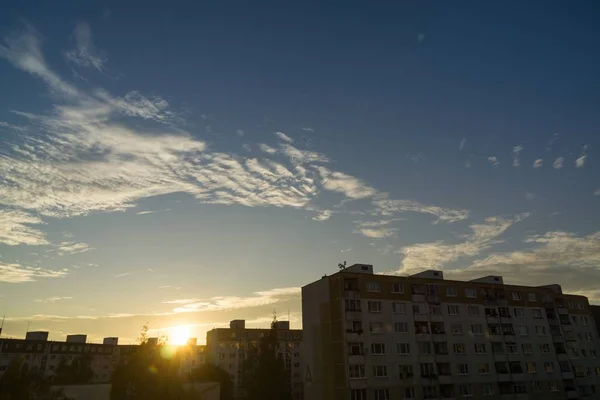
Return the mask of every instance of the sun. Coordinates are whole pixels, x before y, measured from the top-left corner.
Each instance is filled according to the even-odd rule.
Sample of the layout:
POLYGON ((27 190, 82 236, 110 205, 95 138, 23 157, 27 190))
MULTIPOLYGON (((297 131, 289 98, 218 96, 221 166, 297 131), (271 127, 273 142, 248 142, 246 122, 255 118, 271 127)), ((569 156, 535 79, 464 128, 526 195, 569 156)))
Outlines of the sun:
POLYGON ((176 326, 169 329, 169 343, 175 345, 185 345, 190 337, 191 335, 190 328, 187 326, 176 326))

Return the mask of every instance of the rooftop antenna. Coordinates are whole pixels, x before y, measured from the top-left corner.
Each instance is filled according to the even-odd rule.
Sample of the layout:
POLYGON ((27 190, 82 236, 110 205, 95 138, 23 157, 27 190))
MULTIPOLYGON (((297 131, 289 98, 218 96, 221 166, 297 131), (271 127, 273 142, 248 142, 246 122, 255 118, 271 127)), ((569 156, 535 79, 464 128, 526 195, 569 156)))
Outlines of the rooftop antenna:
POLYGON ((27 332, 29 332, 31 323, 31 319, 30 321, 29 319, 27 327, 27 332))
POLYGON ((4 324, 5 319, 5 315, 4 313, 0 327, 0 337, 1 337, 4 324))
POLYGON ((290 311, 288 307, 288 323, 290 330, 291 328, 291 324, 290 315, 290 311))
POLYGON ((339 263, 338 266, 340 270, 344 270, 346 267, 346 261, 343 261, 343 263, 339 263))

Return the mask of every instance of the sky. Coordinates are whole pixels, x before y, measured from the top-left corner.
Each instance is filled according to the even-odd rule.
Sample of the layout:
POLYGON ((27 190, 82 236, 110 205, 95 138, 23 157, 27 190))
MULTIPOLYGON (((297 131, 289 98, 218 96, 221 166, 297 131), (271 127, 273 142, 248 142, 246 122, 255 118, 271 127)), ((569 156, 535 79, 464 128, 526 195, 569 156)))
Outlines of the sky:
POLYGON ((90 342, 117 335, 123 344, 133 342, 145 322, 155 336, 185 329, 203 343, 207 329, 226 326, 231 319, 246 319, 249 327, 267 327, 274 311, 295 328, 301 328, 300 287, 337 271, 338 262, 373 264, 378 273, 406 275, 426 269, 443 269, 446 278, 465 280, 492 274, 503 276, 506 283, 532 285, 559 283, 565 292, 587 295, 592 303, 600 303, 600 75, 600 6, 595 1, 563 2, 391 2, 375 5, 364 2, 168 2, 7 2, 0 4, 0 314, 6 314, 3 336, 23 337, 27 330, 50 330, 50 339, 61 340, 69 333, 86 333, 90 342))

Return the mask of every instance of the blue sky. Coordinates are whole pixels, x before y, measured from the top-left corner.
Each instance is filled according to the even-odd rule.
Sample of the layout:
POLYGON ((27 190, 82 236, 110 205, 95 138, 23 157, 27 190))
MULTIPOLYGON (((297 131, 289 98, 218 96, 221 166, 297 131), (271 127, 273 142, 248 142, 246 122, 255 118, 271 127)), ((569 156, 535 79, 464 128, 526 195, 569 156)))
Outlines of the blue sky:
POLYGON ((310 1, 284 8, 277 2, 182 4, 178 2, 150 4, 74 2, 61 4, 4 2, 0 9, 0 312, 6 312, 5 334, 19 337, 27 327, 50 330, 56 340, 68 333, 88 333, 92 341, 109 335, 131 342, 145 321, 158 333, 183 324, 202 341, 206 330, 235 318, 247 318, 253 326, 265 326, 274 309, 300 327, 299 287, 335 270, 338 261, 373 263, 379 272, 407 274, 430 268, 443 269, 448 278, 468 279, 493 273, 505 276, 505 282, 523 284, 561 283, 566 291, 583 294, 600 303, 600 230, 599 108, 600 104, 598 5, 591 1, 566 5, 512 2, 499 4, 427 2, 374 7, 357 1, 325 5, 310 1))

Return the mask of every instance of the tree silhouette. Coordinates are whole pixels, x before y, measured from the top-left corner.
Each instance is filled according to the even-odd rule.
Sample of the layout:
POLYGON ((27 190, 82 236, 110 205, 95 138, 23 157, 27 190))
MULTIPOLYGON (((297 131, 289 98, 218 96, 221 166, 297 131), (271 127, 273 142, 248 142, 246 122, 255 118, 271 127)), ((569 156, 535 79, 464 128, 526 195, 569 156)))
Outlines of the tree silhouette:
POLYGON ((258 347, 249 349, 247 358, 244 362, 242 368, 242 383, 247 395, 247 400, 291 400, 289 371, 285 369, 283 356, 278 351, 279 344, 277 334, 277 319, 275 314, 269 332, 259 342, 258 347))

